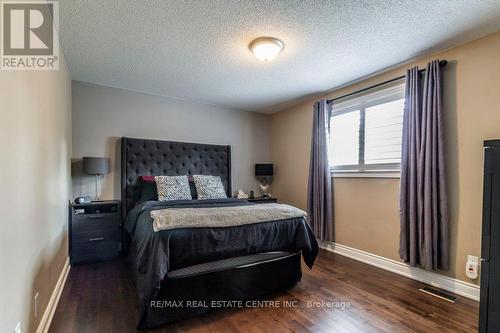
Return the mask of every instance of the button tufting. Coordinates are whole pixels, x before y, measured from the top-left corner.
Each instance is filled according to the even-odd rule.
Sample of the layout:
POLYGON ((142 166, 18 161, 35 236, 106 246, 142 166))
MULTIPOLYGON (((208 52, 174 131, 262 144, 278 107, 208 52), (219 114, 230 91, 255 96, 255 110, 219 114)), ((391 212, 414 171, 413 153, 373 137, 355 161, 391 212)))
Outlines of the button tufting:
POLYGON ((230 165, 227 160, 229 155, 229 148, 226 146, 202 145, 196 144, 146 140, 134 140, 129 139, 126 143, 127 144, 125 174, 127 180, 126 185, 124 202, 126 202, 127 210, 130 210, 139 196, 141 191, 137 181, 139 176, 147 174, 180 175, 204 174, 207 175, 220 175, 227 191, 228 189, 228 180, 226 177, 230 165))

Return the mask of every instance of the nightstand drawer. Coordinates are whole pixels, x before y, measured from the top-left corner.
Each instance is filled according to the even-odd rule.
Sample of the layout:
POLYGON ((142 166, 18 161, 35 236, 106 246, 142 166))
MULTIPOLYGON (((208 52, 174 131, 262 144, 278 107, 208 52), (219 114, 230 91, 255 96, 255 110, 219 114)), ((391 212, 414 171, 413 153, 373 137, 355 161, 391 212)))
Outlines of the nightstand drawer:
POLYGON ((74 240, 72 248, 72 263, 88 262, 93 261, 105 260, 113 258, 117 256, 119 252, 119 239, 116 232, 109 234, 103 234, 99 235, 94 233, 84 233, 79 235, 74 240))
POLYGON ((75 216, 73 220, 73 233, 77 234, 89 232, 93 231, 96 232, 103 231, 103 232, 107 231, 116 232, 120 225, 119 217, 115 214, 96 214, 94 215, 89 215, 75 216))
POLYGON ((115 226, 111 225, 103 229, 102 227, 93 229, 76 231, 73 232, 73 241, 76 245, 76 243, 84 243, 89 242, 96 241, 102 238, 109 239, 119 239, 119 229, 115 226))

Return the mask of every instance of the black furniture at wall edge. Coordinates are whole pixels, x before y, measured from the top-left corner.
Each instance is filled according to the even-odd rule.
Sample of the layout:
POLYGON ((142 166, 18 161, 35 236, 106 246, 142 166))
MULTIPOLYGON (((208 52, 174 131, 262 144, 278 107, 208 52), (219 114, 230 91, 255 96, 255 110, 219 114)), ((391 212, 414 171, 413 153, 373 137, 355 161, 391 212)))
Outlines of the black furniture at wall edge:
POLYGON ((484 333, 500 332, 500 221, 500 140, 489 140, 484 142, 484 160, 483 205, 482 247, 481 252, 481 278, 479 332, 484 333))

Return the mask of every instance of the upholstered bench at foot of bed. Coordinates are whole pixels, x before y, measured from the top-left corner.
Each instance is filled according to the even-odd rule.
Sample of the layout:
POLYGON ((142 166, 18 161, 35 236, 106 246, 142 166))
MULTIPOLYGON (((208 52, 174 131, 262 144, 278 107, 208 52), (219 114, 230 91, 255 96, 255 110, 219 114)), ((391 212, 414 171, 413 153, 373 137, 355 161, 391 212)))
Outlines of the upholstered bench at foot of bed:
POLYGON ((139 328, 153 328, 167 323, 200 315, 215 309, 223 308, 224 302, 232 302, 229 307, 233 307, 237 302, 255 299, 271 292, 293 286, 301 279, 301 252, 268 252, 265 253, 236 257, 188 267, 169 272, 167 278, 163 281, 158 295, 149 305, 139 324, 139 328))

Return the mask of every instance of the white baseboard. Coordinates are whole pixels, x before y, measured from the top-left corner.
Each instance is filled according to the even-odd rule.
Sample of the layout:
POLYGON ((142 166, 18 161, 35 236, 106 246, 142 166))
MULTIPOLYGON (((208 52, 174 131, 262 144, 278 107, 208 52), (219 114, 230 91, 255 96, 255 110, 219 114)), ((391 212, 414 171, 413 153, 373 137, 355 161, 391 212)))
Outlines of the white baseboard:
POLYGON ((51 296, 44 313, 37 328, 36 333, 47 333, 49 329, 51 323, 56 309, 66 281, 70 269, 69 258, 68 258, 65 263, 62 271, 51 296))
POLYGON ((480 291, 480 287, 474 284, 448 277, 429 271, 423 269, 412 267, 402 262, 390 259, 343 245, 330 242, 320 242, 320 247, 324 249, 379 268, 419 281, 454 293, 474 300, 479 301, 480 291))

